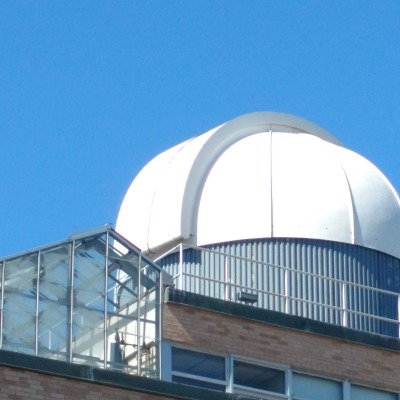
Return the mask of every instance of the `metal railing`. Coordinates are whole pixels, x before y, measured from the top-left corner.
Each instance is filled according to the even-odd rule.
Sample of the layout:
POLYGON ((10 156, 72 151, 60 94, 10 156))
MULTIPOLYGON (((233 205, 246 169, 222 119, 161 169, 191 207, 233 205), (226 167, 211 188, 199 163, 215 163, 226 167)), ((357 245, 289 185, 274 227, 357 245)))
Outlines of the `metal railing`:
POLYGON ((343 326, 390 336, 400 337, 400 293, 358 283, 283 266, 194 246, 181 244, 159 258, 163 266, 172 274, 176 288, 234 302, 244 302, 237 298, 237 294, 243 292, 255 295, 257 300, 253 306, 306 317, 343 326), (173 261, 169 265, 164 261, 173 256, 173 261), (191 254, 185 253, 189 250, 191 254))

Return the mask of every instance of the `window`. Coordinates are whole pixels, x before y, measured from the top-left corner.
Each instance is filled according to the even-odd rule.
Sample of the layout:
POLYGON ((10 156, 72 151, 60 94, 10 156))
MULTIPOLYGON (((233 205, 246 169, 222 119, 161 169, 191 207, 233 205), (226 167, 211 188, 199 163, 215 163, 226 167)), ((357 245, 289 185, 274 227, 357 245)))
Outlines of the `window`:
POLYGON ((180 383, 212 389, 222 391, 226 391, 225 357, 184 349, 173 347, 171 355, 172 373, 172 382, 180 383))
POLYGON ((290 371, 289 367, 236 356, 224 356, 166 345, 164 349, 167 361, 164 368, 166 369, 163 379, 173 382, 225 392, 233 393, 260 400, 322 400, 400 400, 398 393, 389 392, 339 381, 290 371))
POLYGON ((287 387, 287 370, 285 367, 279 368, 254 360, 244 359, 211 354, 175 347, 171 347, 171 371, 170 380, 173 382, 196 386, 220 391, 244 394, 254 397, 266 399, 286 399, 287 387))
POLYGON ((348 382, 338 381, 292 372, 292 384, 293 400, 318 400, 322 399, 327 400, 398 400, 398 394, 390 392, 374 389, 367 387, 351 384, 348 382), (349 390, 344 390, 347 386, 349 390))
POLYGON ((322 399, 327 400, 343 400, 343 395, 342 382, 322 378, 308 375, 305 375, 293 372, 292 376, 293 394, 293 400, 318 400, 322 399))
POLYGON ((262 391, 276 393, 284 395, 286 392, 286 373, 284 369, 273 368, 265 365, 259 365, 244 361, 233 359, 233 380, 234 392, 238 391, 235 389, 251 389, 257 391, 262 391))
POLYGON ((398 400, 398 395, 394 393, 383 391, 361 386, 355 385, 351 385, 351 400, 398 400))

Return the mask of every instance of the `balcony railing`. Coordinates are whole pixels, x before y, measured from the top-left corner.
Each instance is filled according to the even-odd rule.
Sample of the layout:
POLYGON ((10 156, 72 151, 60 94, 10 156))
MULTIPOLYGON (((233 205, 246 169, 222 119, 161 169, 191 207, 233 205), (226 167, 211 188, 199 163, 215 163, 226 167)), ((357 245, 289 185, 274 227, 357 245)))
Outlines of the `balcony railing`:
POLYGON ((364 331, 400 337, 400 293, 305 271, 285 266, 272 264, 190 245, 180 245, 158 259, 160 264, 164 266, 173 276, 175 286, 179 289, 201 294, 233 302, 245 302, 254 306, 293 315, 297 315, 364 331))

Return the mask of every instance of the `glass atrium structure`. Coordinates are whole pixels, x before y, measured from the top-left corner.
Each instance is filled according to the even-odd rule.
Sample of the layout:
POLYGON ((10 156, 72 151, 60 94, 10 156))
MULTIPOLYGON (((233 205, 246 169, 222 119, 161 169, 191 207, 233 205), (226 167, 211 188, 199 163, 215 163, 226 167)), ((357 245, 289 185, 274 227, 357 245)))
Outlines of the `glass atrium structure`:
POLYGON ((62 242, 0 261, 1 283, 0 343, 1 349, 69 362, 86 364, 106 369, 112 369, 140 375, 159 376, 160 310, 160 281, 169 278, 165 272, 141 255, 140 251, 112 229, 107 226, 98 230, 73 236, 62 242))

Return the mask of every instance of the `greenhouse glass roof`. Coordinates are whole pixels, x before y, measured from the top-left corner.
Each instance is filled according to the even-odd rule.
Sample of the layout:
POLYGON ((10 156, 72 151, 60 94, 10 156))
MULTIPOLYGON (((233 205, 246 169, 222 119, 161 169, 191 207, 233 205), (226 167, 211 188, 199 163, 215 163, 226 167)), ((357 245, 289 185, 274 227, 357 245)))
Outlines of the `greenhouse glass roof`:
POLYGON ((142 255, 138 249, 113 230, 107 227, 70 237, 65 241, 12 257, 0 260, 1 284, 0 319, 0 339, 1 349, 69 362, 87 364, 106 369, 112 369, 140 375, 159 376, 159 353, 160 331, 159 324, 161 279, 170 280, 169 276, 153 263, 142 255))

